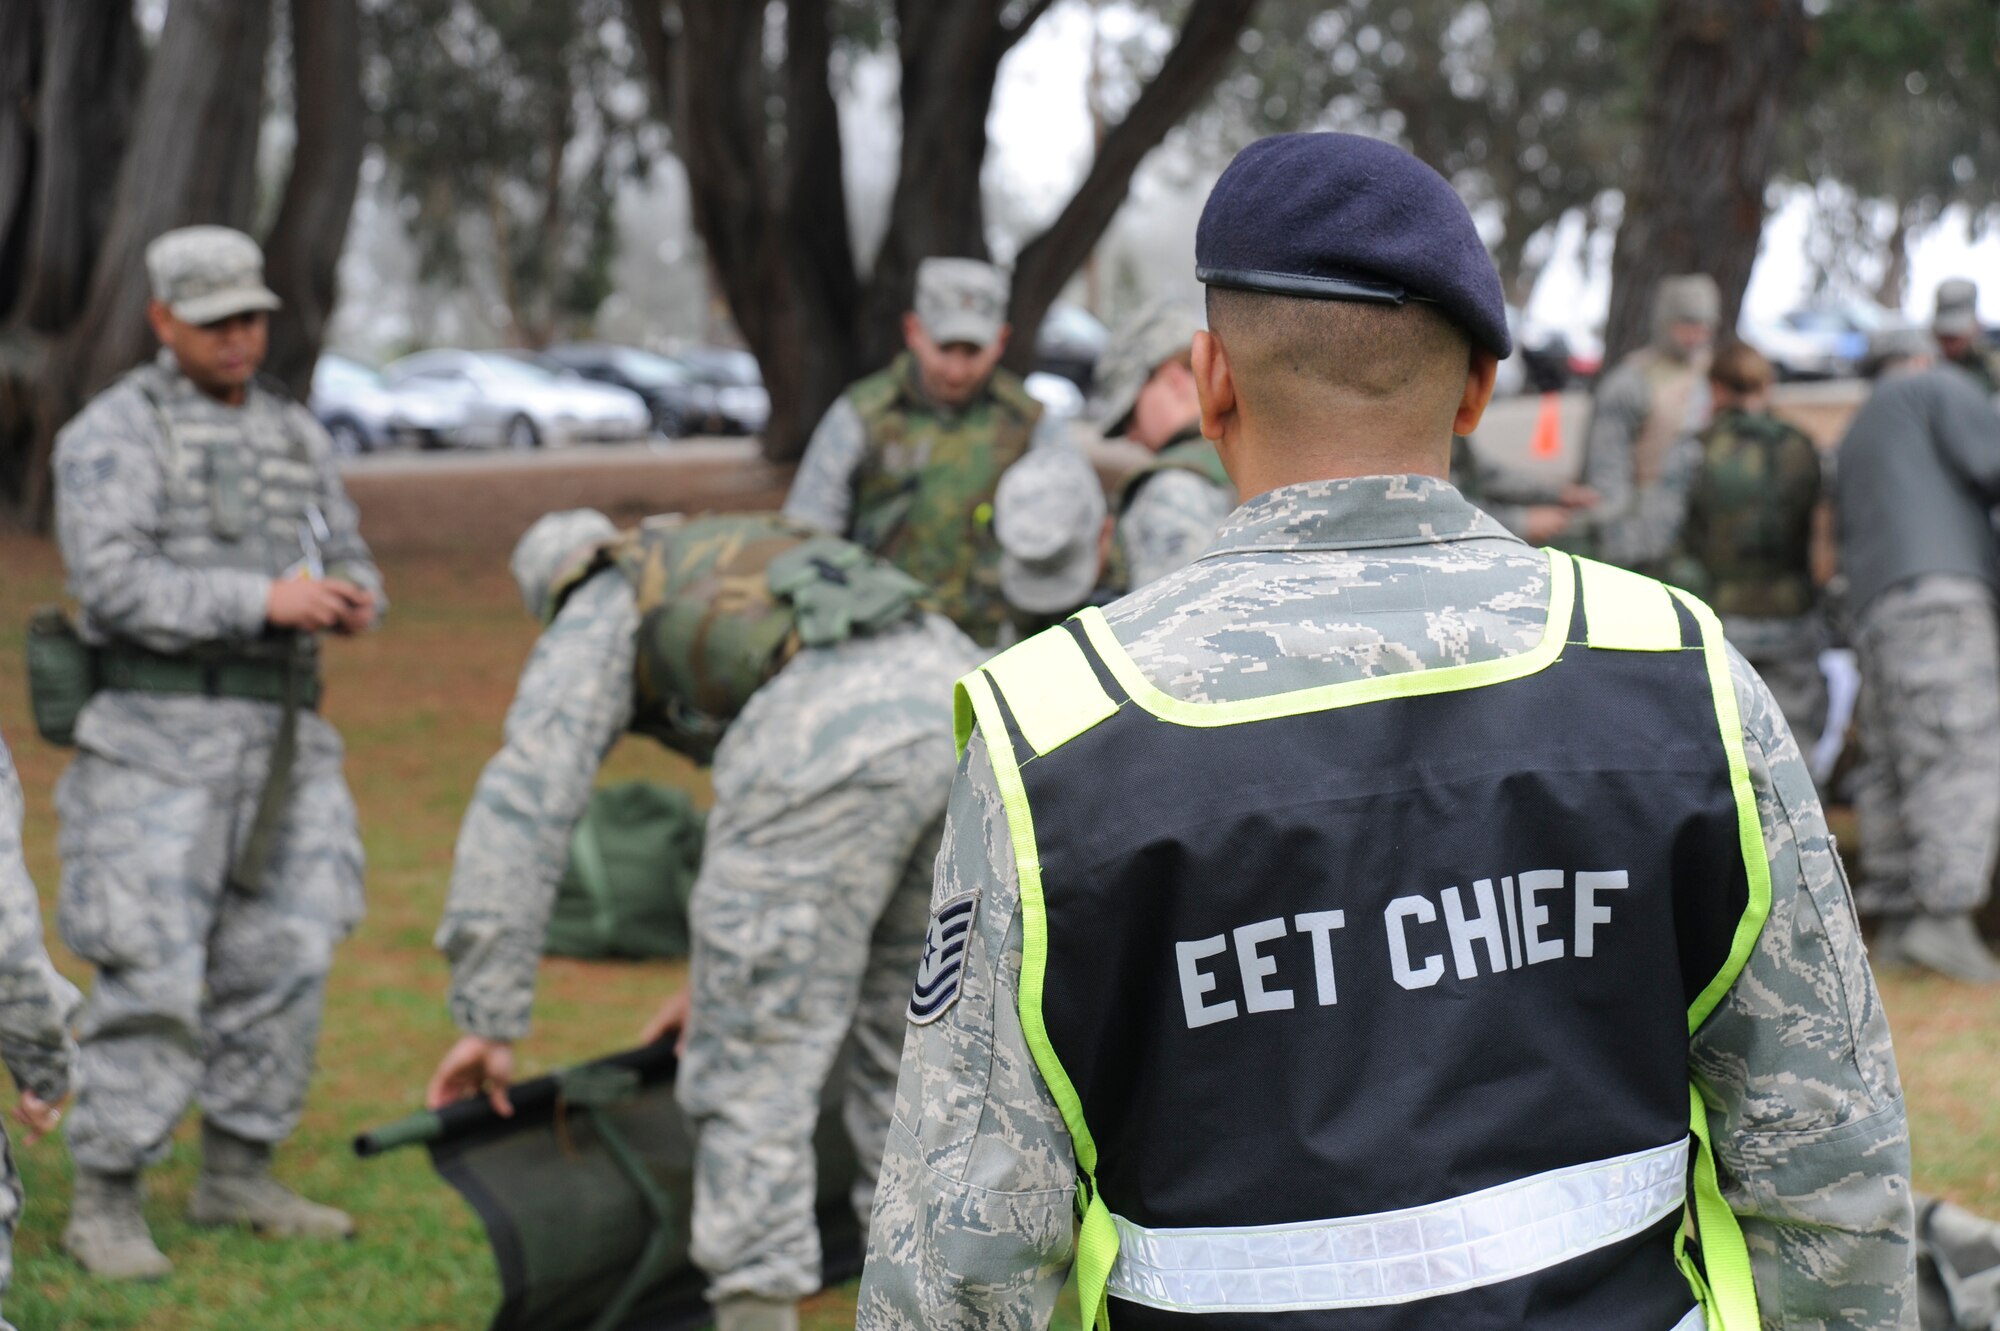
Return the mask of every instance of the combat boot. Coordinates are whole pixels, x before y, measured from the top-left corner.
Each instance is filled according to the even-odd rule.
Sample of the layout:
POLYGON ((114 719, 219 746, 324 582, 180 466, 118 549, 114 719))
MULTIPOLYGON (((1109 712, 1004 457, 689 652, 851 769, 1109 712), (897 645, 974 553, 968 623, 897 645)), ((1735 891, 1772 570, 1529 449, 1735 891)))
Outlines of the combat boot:
POLYGON ((114 1174, 78 1169, 75 1173, 72 1212, 63 1236, 63 1247, 90 1275, 110 1280, 158 1280, 170 1274, 173 1265, 156 1246, 143 1217, 141 1181, 136 1173, 114 1174))
POLYGON ((308 1201, 270 1177, 271 1145, 242 1139, 204 1120, 202 1128, 203 1167, 188 1209, 188 1219, 199 1226, 247 1226, 268 1236, 325 1239, 351 1239, 355 1228, 351 1217, 337 1209, 308 1201))
POLYGON ((1982 939, 1970 914, 1944 916, 1916 916, 1897 940, 1898 950, 1909 963, 1964 982, 1978 984, 2000 984, 2000 965, 1982 939))
POLYGON ((715 1304, 715 1331, 799 1331, 798 1305, 794 1301, 765 1299, 755 1296, 739 1295, 723 1299, 715 1304))

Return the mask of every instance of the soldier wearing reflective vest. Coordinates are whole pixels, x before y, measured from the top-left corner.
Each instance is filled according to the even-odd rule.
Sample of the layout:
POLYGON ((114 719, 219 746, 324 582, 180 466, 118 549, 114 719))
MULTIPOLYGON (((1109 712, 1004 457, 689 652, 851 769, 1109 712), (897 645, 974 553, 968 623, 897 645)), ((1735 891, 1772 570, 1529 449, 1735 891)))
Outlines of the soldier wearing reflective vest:
POLYGON ((1193 310, 1162 300, 1140 310, 1116 327, 1097 368, 1093 422, 1107 438, 1124 437, 1147 448, 1153 456, 1122 481, 1114 506, 1116 523, 1104 581, 1118 594, 1140 587, 1198 557, 1236 502, 1235 490, 1212 443, 1201 436, 1198 399, 1190 365, 1192 338, 1201 325, 1193 310))
POLYGON ((983 647, 1001 644, 1017 636, 1018 612, 1007 603, 999 583, 1000 548, 992 530, 993 501, 1000 476, 1030 448, 1066 442, 1019 377, 999 365, 1012 331, 1006 321, 1008 286, 1004 275, 990 264, 967 258, 929 258, 918 265, 914 309, 902 316, 906 350, 885 369, 854 384, 830 407, 812 436, 783 509, 787 517, 847 538, 909 573, 927 587, 938 609, 983 647))
POLYGON ((1026 641, 961 682, 959 763, 860 1298, 860 1328, 1042 1327, 1074 1269, 1086 1324, 1351 1329, 1897 1328, 1915 1323, 1906 1127, 1888 1033, 1818 802, 1776 705, 1700 601, 1633 574, 1525 545, 1475 510, 1445 481, 1451 438, 1476 426, 1509 343, 1498 279, 1464 207, 1441 177, 1397 148, 1349 135, 1266 138, 1241 152, 1214 188, 1196 238, 1210 321, 1192 355, 1205 426, 1245 499, 1201 558, 1137 593, 1026 641))
POLYGON ((332 951, 362 916, 362 849, 337 734, 319 714, 318 633, 362 633, 382 612, 381 582, 334 464, 332 444, 307 411, 255 376, 265 352, 267 314, 279 300, 263 283, 261 253, 248 235, 206 225, 166 233, 147 246, 151 325, 163 349, 93 400, 56 439, 56 530, 99 687, 75 723, 76 757, 56 791, 63 870, 57 915, 64 942, 98 971, 79 1023, 78 1099, 66 1131, 77 1191, 63 1245, 93 1275, 156 1279, 170 1269, 142 1218, 139 1171, 166 1158, 177 1121, 199 1100, 204 1170, 188 1209, 196 1224, 250 1224, 267 1233, 333 1239, 353 1232, 346 1214, 302 1199, 269 1176, 271 1150, 297 1127, 311 1071, 332 951))
POLYGON ((572 835, 605 755, 623 733, 643 734, 712 767, 715 801, 691 906, 692 985, 665 1005, 646 1037, 686 1030, 677 1092, 697 1137, 691 1258, 708 1276, 722 1331, 764 1331, 796 1325, 796 1301, 821 1287, 812 1141, 821 1089, 849 1040, 847 1120, 861 1166, 856 1205, 865 1220, 886 1131, 910 975, 916 970, 951 766, 951 683, 980 653, 944 618, 923 611, 916 581, 849 543, 770 514, 659 517, 621 535, 603 515, 585 509, 543 517, 519 542, 511 564, 528 609, 544 625, 506 720, 506 742, 482 773, 458 840, 451 890, 436 942, 452 962, 451 1014, 465 1036, 445 1054, 428 1091, 432 1107, 484 1090, 505 1113, 515 1043, 528 1033, 538 959, 572 835))

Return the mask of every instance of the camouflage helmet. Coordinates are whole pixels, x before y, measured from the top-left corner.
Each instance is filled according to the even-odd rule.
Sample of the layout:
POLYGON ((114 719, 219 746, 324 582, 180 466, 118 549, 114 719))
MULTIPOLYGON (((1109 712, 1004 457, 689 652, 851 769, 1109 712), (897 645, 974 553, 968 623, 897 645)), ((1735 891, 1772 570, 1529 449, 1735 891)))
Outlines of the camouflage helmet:
POLYGON ((549 616, 552 589, 577 565, 594 558, 600 546, 618 536, 617 529, 608 517, 592 508, 553 512, 538 519, 518 541, 509 564, 529 615, 541 623, 549 616))
POLYGON ((1155 300, 1118 324, 1097 364, 1090 419, 1106 438, 1122 434, 1143 390, 1160 366, 1186 353, 1203 324, 1192 309, 1178 302, 1155 300))

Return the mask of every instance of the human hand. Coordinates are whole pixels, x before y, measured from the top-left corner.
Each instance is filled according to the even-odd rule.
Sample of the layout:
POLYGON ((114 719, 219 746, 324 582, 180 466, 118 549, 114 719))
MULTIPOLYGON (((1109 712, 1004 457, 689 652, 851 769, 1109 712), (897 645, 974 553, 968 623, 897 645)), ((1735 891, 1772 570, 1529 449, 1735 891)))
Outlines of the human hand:
POLYGON ((355 635, 368 631, 376 623, 378 602, 374 591, 354 585, 354 594, 347 612, 335 626, 335 632, 345 635, 355 635))
POLYGON ((437 1110, 457 1101, 483 1093, 499 1116, 511 1117, 514 1111, 508 1093, 514 1074, 514 1056, 510 1042, 469 1035, 463 1037, 448 1050, 433 1074, 426 1091, 425 1104, 428 1109, 437 1110))
POLYGON ((363 624, 372 621, 374 600, 372 594, 347 581, 339 579, 280 579, 273 582, 267 599, 266 620, 275 627, 317 632, 342 627, 358 613, 364 616, 363 624))
POLYGON ((1571 523, 1572 514, 1570 509, 1557 505, 1537 505, 1527 509, 1525 514, 1523 536, 1531 544, 1544 545, 1562 536, 1571 523))
POLYGON ((1593 508, 1601 503, 1601 494, 1585 484, 1571 483, 1564 486, 1560 496, 1561 505, 1575 509, 1584 509, 1593 508))
POLYGON ((641 1033, 641 1045, 650 1045, 672 1035, 676 1036, 675 1051, 677 1057, 685 1054, 688 1021, 691 1011, 692 988, 684 987, 664 1001, 641 1033))
POLYGON ((51 1103, 43 1100, 33 1092, 24 1088, 20 1093, 19 1101, 11 1116, 26 1129, 21 1138, 22 1146, 31 1146, 56 1129, 62 1118, 61 1101, 51 1103))

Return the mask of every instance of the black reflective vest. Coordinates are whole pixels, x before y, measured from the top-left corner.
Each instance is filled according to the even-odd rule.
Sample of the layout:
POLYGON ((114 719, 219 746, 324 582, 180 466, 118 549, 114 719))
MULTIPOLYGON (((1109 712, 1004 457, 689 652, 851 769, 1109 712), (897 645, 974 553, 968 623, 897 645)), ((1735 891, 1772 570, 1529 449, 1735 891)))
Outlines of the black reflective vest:
POLYGON ((960 737, 979 724, 1006 800, 1022 886, 1021 1023, 1076 1146, 1080 1181, 1078 1271, 1087 1323, 1115 1303, 1120 1327, 1165 1327, 1200 1313, 1229 1328, 1755 1331, 1757 1314, 1743 1239, 1717 1188, 1704 1106, 1688 1080, 1688 1040, 1739 974, 1769 911, 1769 874, 1721 631, 1705 605, 1641 576, 1552 552, 1549 628, 1540 646, 1510 658, 1341 683, 1252 701, 1185 703, 1150 685, 1094 609, 1001 655, 961 684, 960 737))

